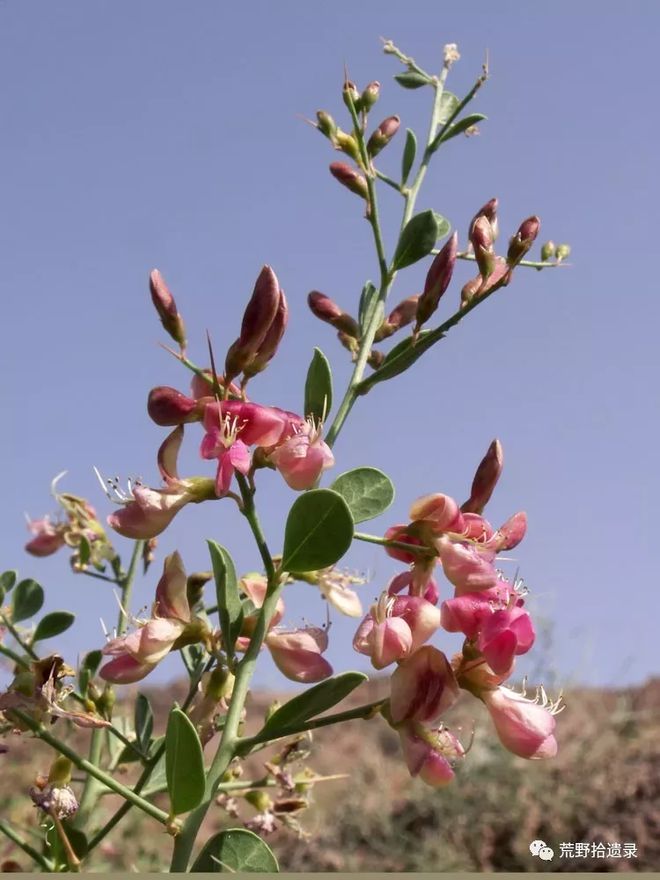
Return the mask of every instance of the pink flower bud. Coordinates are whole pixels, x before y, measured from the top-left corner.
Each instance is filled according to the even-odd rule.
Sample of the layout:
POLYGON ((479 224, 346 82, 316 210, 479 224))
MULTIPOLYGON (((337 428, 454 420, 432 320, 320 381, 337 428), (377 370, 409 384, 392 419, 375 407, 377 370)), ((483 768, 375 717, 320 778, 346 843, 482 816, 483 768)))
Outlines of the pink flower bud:
POLYGON ((320 681, 332 675, 332 668, 322 655, 328 647, 327 631, 317 627, 306 627, 300 629, 285 631, 273 631, 267 635, 265 642, 278 669, 289 679, 306 684, 320 681))
POLYGON ((297 491, 308 489, 314 486, 323 471, 333 466, 335 461, 332 451, 322 439, 320 433, 307 422, 299 431, 275 448, 269 455, 270 460, 281 474, 289 487, 297 491))
POLYGON ((415 521, 423 521, 430 524, 434 532, 439 534, 449 531, 461 533, 463 526, 463 518, 456 501, 450 497, 441 493, 434 493, 418 498, 410 508, 410 520, 415 521))
POLYGON ((459 740, 449 731, 443 728, 435 731, 424 729, 421 725, 409 724, 401 727, 399 733, 405 760, 411 776, 418 777, 428 785, 436 788, 443 787, 454 780, 454 774, 452 764, 464 757, 465 751, 459 740))
POLYGON ((161 273, 157 270, 153 270, 150 275, 150 287, 151 297, 162 324, 167 333, 177 342, 183 350, 186 346, 186 338, 184 322, 177 310, 176 303, 161 273))
POLYGON ((355 339, 359 338, 360 332, 359 327, 355 319, 341 309, 335 302, 325 295, 317 291, 311 291, 308 296, 308 305, 314 316, 329 324, 339 331, 355 339))
POLYGON ((490 714, 501 742, 512 753, 521 757, 531 759, 538 759, 554 757, 558 748, 554 733, 556 722, 551 710, 503 686, 493 690, 485 691, 481 696, 490 714))
POLYGON ((459 694, 459 687, 449 662, 444 654, 433 646, 427 645, 418 649, 400 664, 393 674, 391 680, 390 714, 393 723, 397 725, 407 721, 414 721, 431 724, 457 701, 459 694))
POLYGON ((187 595, 187 577, 180 554, 176 551, 165 558, 163 574, 157 586, 153 613, 155 617, 166 618, 187 623, 191 621, 191 615, 187 595))
POLYGON ((491 275, 495 267, 495 254, 493 246, 494 238, 491 225, 485 216, 479 216, 472 225, 470 232, 470 240, 473 246, 476 261, 482 278, 485 279, 491 275))
POLYGON ((497 216, 498 200, 497 198, 491 198, 486 204, 482 206, 472 219, 470 225, 470 229, 480 217, 484 217, 489 222, 493 241, 497 239, 499 233, 497 216))
POLYGON ((369 156, 373 158, 389 143, 397 132, 400 126, 400 118, 397 116, 390 116, 385 119, 372 134, 367 143, 367 151, 369 156))
POLYGON ((419 299, 416 317, 416 327, 417 331, 430 318, 437 309, 442 296, 447 289, 452 277, 456 260, 457 248, 457 234, 455 231, 447 242, 435 257, 427 274, 424 290, 419 299))
POLYGON ((416 317, 419 299, 419 295, 414 295, 405 299, 399 303, 382 323, 375 334, 375 342, 379 342, 387 338, 400 329, 410 324, 416 317))
POLYGON ((522 541, 526 533, 527 527, 527 517, 525 512, 518 512, 506 521, 497 531, 491 540, 490 545, 497 552, 506 551, 514 548, 522 541))
POLYGON ((278 309, 272 323, 256 353, 251 361, 244 369, 245 378, 250 378, 264 370, 277 351, 288 322, 288 307, 284 292, 280 290, 280 297, 278 309))
POLYGON ((203 407, 198 406, 197 400, 190 398, 173 388, 165 386, 158 386, 149 392, 147 408, 149 416, 159 426, 172 426, 199 421, 201 420, 203 407))
POLYGON ((263 343, 280 307, 280 289, 278 279, 270 266, 265 265, 259 274, 251 297, 244 312, 240 336, 230 348, 225 362, 225 376, 231 380, 248 365, 263 343))
POLYGON ((524 257, 530 249, 535 240, 538 235, 540 228, 540 218, 533 216, 523 222, 516 233, 510 240, 507 256, 507 262, 510 267, 517 265, 524 257))
POLYGON ((461 511, 481 514, 489 500, 501 475, 503 468, 503 451, 499 440, 495 439, 491 443, 485 456, 478 466, 472 485, 469 499, 461 507, 461 511))
POLYGON ((346 164, 341 162, 335 162, 330 164, 329 168, 332 175, 344 186, 352 192, 366 200, 368 199, 368 187, 365 177, 346 164))

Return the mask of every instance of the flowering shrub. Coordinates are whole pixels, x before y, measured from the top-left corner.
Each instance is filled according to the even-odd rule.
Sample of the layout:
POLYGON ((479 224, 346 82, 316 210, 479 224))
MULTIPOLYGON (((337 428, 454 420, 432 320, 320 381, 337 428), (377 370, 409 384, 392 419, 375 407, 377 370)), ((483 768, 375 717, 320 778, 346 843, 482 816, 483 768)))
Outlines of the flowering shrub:
POLYGON ((87 500, 52 489, 61 514, 31 522, 27 552, 41 558, 69 547, 73 571, 114 584, 121 594, 117 626, 104 645, 93 645, 76 671, 60 655, 40 656, 40 641, 67 631, 74 616, 65 611, 38 618, 44 595, 38 583, 2 574, 2 654, 12 663, 14 678, 0 700, 4 730, 30 731, 54 749, 53 764, 28 793, 59 845, 38 850, 3 820, 0 829, 45 870, 78 869, 130 809, 138 808, 163 825, 173 839, 171 870, 274 870, 278 865, 262 836, 282 824, 295 828, 318 777, 310 767, 296 774, 291 763, 304 752, 305 734, 316 728, 358 718, 389 724, 397 733, 407 770, 433 788, 451 784, 470 747, 442 718, 465 690, 486 705, 502 747, 525 759, 550 758, 556 753, 555 718, 560 703, 550 701, 541 687, 532 699, 508 686, 518 657, 532 649, 535 637, 522 582, 505 578, 497 558, 523 541, 528 523, 520 511, 496 528, 483 515, 504 468, 501 444, 495 439, 477 468, 463 504, 439 491, 411 501, 408 523, 395 523, 381 536, 362 533, 356 526, 385 512, 393 499, 393 486, 384 472, 365 466, 336 475, 333 446, 360 397, 408 370, 456 325, 528 266, 538 269, 559 265, 569 249, 545 244, 540 261, 526 260, 541 228, 537 216, 524 220, 499 254, 497 200, 489 200, 472 216, 463 250, 448 221, 432 209, 415 214, 415 204, 429 164, 445 141, 473 133, 482 115, 464 112, 488 77, 485 68, 463 100, 444 88, 450 69, 459 56, 455 45, 445 45, 441 73, 430 75, 388 41, 384 49, 405 67, 394 79, 406 89, 425 88, 433 96, 429 134, 417 161, 417 137, 406 131, 400 181, 380 172, 374 160, 398 134, 399 116, 371 124, 381 86, 373 81, 361 91, 347 79, 343 87, 347 131, 322 110, 313 125, 345 159, 330 163, 332 177, 358 198, 373 237, 380 270, 379 285, 367 281, 353 315, 318 290, 308 294, 311 313, 335 329, 354 366, 349 385, 335 408, 330 364, 317 347, 305 381, 303 411, 293 414, 259 398, 258 377, 274 359, 288 322, 288 303, 274 270, 266 264, 259 273, 236 339, 228 345, 221 371, 209 340, 209 364, 200 366, 187 357, 187 328, 161 272, 150 273, 150 294, 163 327, 177 347, 170 350, 190 376, 189 391, 160 386, 149 392, 147 410, 153 422, 169 430, 156 453, 162 487, 101 480, 105 493, 118 507, 106 517, 109 532, 87 500), (178 551, 165 558, 149 615, 137 618, 131 611, 131 589, 141 561, 146 575, 156 555, 157 538, 188 505, 218 502, 234 508, 249 524, 255 543, 255 570, 238 576, 228 549, 209 539, 210 571, 187 573, 178 551), (283 627, 287 585, 295 580, 317 589, 334 611, 358 619, 352 647, 391 677, 389 698, 337 712, 329 712, 367 679, 361 672, 334 672, 326 657, 329 628, 309 625, 294 629, 283 627), (170 652, 180 652, 189 677, 188 697, 170 710, 165 737, 154 737, 150 703, 140 694, 131 722, 115 711, 117 689, 146 678, 170 652), (274 706, 252 736, 245 735, 246 697, 263 647, 285 678, 310 686, 282 706, 274 706), (337 567, 354 540, 376 543, 402 567, 364 614, 358 588, 363 580, 337 567), (271 550, 262 531, 257 510, 260 470, 273 468, 298 496, 286 516, 281 546, 271 550), (194 853, 203 819, 214 801, 236 818, 238 796, 258 810, 251 820, 215 835, 194 853), (401 230, 391 258, 385 254, 377 197, 380 183, 395 189, 403 199, 401 230), (407 266, 428 261, 424 288, 386 312, 388 293, 407 266), (476 274, 454 298, 455 311, 438 326, 429 326, 447 293, 458 259, 474 263, 476 274), (268 743, 279 747, 264 779, 243 780, 240 761, 268 743), (189 435, 198 446, 203 475, 179 475, 178 455, 189 435), (117 814, 99 828, 94 809, 105 789, 125 799, 117 814), (89 756, 84 758, 66 739, 67 723, 92 729, 89 756), (436 643, 442 631, 463 635, 463 650, 449 658, 436 643), (132 787, 119 780, 119 765, 138 761, 142 772, 132 787), (133 542, 128 564, 111 538, 112 532, 133 542), (169 809, 157 807, 153 795, 167 789, 169 809), (72 783, 73 768, 84 775, 81 792, 72 783), (397 333, 401 340, 387 350, 382 346, 397 333))

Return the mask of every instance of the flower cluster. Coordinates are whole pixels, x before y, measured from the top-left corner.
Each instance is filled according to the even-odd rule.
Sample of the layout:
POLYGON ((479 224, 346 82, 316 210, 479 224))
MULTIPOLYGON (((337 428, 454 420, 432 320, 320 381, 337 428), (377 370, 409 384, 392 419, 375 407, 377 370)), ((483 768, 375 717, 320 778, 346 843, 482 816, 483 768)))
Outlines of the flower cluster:
POLYGON ((524 606, 524 592, 506 580, 496 566, 497 553, 517 546, 526 532, 526 514, 517 513, 496 530, 481 514, 501 474, 503 459, 500 443, 495 440, 477 469, 469 499, 462 505, 443 493, 427 495, 412 503, 409 523, 392 526, 386 535, 391 544, 385 548, 389 555, 411 566, 393 579, 362 621, 354 638, 354 649, 369 656, 376 670, 398 663, 391 679, 391 697, 385 715, 399 733, 409 771, 431 785, 441 785, 453 779, 452 764, 464 755, 464 748, 450 730, 437 725, 442 714, 457 700, 461 688, 469 691, 486 704, 501 742, 512 752, 528 759, 554 756, 557 746, 553 733, 558 705, 550 705, 542 691, 542 701, 530 700, 502 685, 513 673, 515 657, 531 650, 535 636, 532 621, 524 606), (439 649, 426 643, 440 629, 465 636, 463 650, 450 661, 439 649), (455 592, 438 607, 440 592, 432 574, 438 563, 455 592))

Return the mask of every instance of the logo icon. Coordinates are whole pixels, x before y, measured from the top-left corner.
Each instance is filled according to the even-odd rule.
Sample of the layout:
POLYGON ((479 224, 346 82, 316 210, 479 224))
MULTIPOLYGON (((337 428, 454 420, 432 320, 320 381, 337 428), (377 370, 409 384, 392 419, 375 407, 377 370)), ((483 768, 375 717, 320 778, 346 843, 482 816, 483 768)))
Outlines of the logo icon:
POLYGON ((530 853, 534 856, 539 858, 544 861, 551 861, 554 856, 554 850, 550 847, 542 840, 534 840, 529 846, 530 853))

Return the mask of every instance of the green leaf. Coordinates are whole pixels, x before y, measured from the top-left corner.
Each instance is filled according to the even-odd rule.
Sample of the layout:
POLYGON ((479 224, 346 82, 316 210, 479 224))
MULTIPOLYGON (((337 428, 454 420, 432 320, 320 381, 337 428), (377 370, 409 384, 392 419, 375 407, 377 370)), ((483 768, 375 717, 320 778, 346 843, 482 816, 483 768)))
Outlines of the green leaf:
POLYGON ((371 281, 367 281, 362 291, 359 304, 358 320, 360 327, 364 330, 369 323, 373 314, 373 310, 377 305, 377 296, 378 292, 375 286, 371 281))
POLYGON ((202 746, 194 725, 181 709, 174 707, 170 712, 165 738, 166 747, 165 758, 167 783, 172 813, 177 815, 195 808, 203 799, 205 787, 205 775, 202 746))
POLYGON ((199 671, 200 664, 204 662, 205 654, 204 648, 200 645, 197 644, 185 645, 179 649, 182 660, 191 679, 196 677, 199 671))
POLYGON ((91 554, 91 546, 89 540, 82 534, 80 538, 78 550, 79 559, 78 561, 81 566, 85 566, 89 561, 91 554))
POLYGON ((44 599, 44 592, 41 586, 37 582, 32 579, 27 579, 20 582, 16 587, 12 597, 12 621, 19 622, 27 619, 37 614, 43 605, 44 599))
POLYGON ((214 872, 225 872, 230 873, 241 872, 272 873, 279 872, 279 866, 276 858, 270 848, 259 836, 248 830, 239 828, 226 830, 213 835, 204 846, 190 869, 191 873, 214 872))
POLYGON ((78 681, 81 694, 85 695, 89 682, 95 675, 102 661, 103 656, 101 650, 93 650, 86 654, 80 666, 78 674, 78 681))
POLYGON ((427 210, 412 217, 403 230, 399 239, 393 261, 393 268, 397 270, 413 264, 429 254, 435 246, 439 232, 435 214, 432 210, 427 210))
POLYGON ((446 130, 439 133, 429 148, 430 152, 435 152, 441 144, 458 135, 465 132, 469 128, 488 118, 482 114, 470 114, 457 122, 450 125, 446 130))
POLYGON ((441 98, 438 120, 439 124, 445 124, 450 117, 456 112, 460 102, 457 96, 449 91, 445 90, 441 98))
POLYGON ((134 715, 134 723, 136 742, 139 749, 146 753, 148 750, 153 730, 154 719, 153 712, 148 699, 144 694, 139 693, 136 700, 134 715))
POLYGON ((360 672, 346 672, 327 679, 293 698, 276 710, 270 717, 258 735, 274 735, 280 731, 295 727, 322 713, 335 706, 366 680, 368 676, 360 672))
POLYGON ((218 612, 224 648, 232 656, 237 637, 241 630, 243 619, 243 614, 235 567, 232 558, 227 550, 212 540, 207 540, 211 557, 216 589, 218 612))
POLYGON ((17 580, 18 574, 16 570, 7 570, 0 575, 0 588, 3 592, 3 595, 11 591, 15 585, 17 580))
POLYGON ((329 489, 317 489, 308 491, 297 498, 290 510, 286 521, 282 564, 282 570, 301 572, 312 571, 327 567, 335 563, 344 555, 351 545, 354 523, 348 506, 343 497, 336 492, 329 489))
MULTIPOLYGON (((45 839, 44 854, 55 862, 57 866, 63 869, 68 868, 68 859, 59 834, 51 821, 50 826, 45 835, 45 839)), ((88 852, 88 843, 87 838, 83 831, 75 827, 71 824, 71 820, 63 819, 62 824, 64 830, 74 852, 81 859, 85 858, 88 852)))
POLYGON ((381 367, 357 386, 358 393, 362 394, 369 390, 373 385, 392 378, 402 373, 415 363, 427 350, 443 336, 431 336, 436 331, 424 330, 417 336, 417 341, 414 345, 410 336, 395 346, 388 354, 381 367))
POLYGON ((411 129, 406 129, 406 137, 402 159, 402 164, 401 185, 404 186, 407 180, 416 156, 417 146, 417 142, 415 134, 411 129))
POLYGON ((430 84, 430 80, 422 74, 413 71, 409 71, 401 74, 394 75, 394 79, 403 87, 407 89, 416 89, 430 84))
POLYGON ((346 500, 355 524, 374 518, 384 512, 391 504, 394 498, 395 491, 391 480, 381 471, 372 467, 360 467, 339 475, 330 488, 340 494, 346 500))
POLYGON ((326 417, 331 410, 332 404, 332 375, 330 365, 326 357, 319 348, 315 348, 313 356, 306 376, 304 399, 304 416, 312 415, 317 422, 325 421, 326 417))
POLYGON ((66 611, 56 611, 45 615, 38 623, 33 638, 33 643, 59 635, 69 629, 75 621, 75 615, 66 611))
POLYGON ((436 222, 438 225, 438 239, 446 237, 449 233, 451 229, 451 225, 449 221, 443 216, 437 212, 433 212, 436 222))

